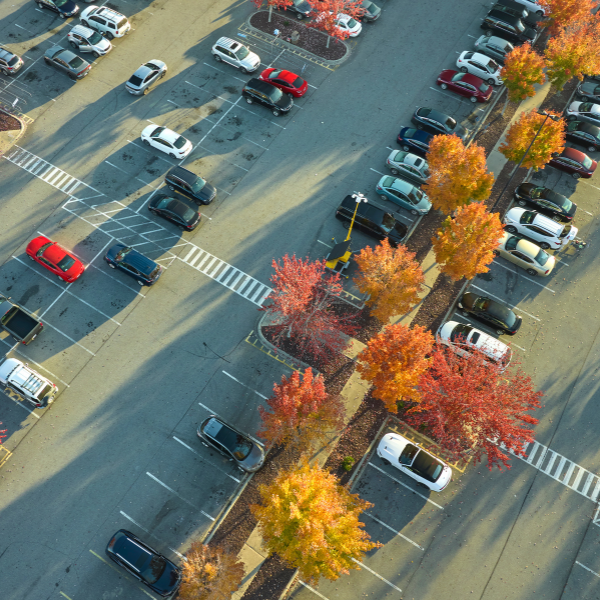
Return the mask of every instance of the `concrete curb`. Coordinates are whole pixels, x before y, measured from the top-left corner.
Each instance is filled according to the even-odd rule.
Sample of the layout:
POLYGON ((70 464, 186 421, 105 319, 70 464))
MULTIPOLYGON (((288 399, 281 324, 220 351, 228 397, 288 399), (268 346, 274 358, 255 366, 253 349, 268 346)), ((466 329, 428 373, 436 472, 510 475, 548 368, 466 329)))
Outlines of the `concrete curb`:
POLYGON ((0 112, 15 119, 20 123, 21 127, 20 131, 16 137, 11 136, 9 131, 4 131, 0 132, 0 156, 2 156, 22 137, 26 130, 27 126, 25 122, 17 115, 11 112, 0 107, 0 112), (5 138, 11 138, 8 142, 5 138))

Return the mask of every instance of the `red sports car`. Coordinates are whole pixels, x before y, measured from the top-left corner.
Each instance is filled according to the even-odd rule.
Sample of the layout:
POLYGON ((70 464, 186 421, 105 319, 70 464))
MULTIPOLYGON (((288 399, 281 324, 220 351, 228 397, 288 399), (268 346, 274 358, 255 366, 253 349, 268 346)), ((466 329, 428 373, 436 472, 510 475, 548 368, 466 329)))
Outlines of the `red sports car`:
POLYGON ((485 102, 492 96, 492 86, 485 83, 477 76, 467 73, 458 72, 454 70, 444 70, 439 76, 436 83, 443 89, 448 89, 460 95, 467 97, 473 102, 485 102))
POLYGON ((272 68, 268 68, 263 71, 260 76, 260 80, 267 82, 273 85, 289 95, 297 98, 302 96, 306 93, 308 86, 307 82, 295 74, 289 71, 272 68))
POLYGON ((571 174, 575 178, 591 178, 597 166, 597 162, 593 160, 586 154, 573 148, 565 148, 563 152, 552 158, 548 163, 548 165, 571 174))
POLYGON ((58 276, 62 280, 69 283, 76 281, 84 272, 84 266, 81 261, 69 253, 59 245, 43 236, 40 236, 30 241, 26 249, 26 253, 30 258, 58 276))

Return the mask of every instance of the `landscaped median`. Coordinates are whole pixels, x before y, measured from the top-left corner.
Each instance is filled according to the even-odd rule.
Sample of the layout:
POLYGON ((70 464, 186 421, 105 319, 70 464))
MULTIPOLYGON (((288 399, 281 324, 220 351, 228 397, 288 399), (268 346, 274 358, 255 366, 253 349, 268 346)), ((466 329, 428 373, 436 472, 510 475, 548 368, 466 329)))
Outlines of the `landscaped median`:
POLYGON ((0 156, 4 155, 18 140, 22 136, 26 129, 26 124, 21 118, 14 115, 1 107, 0 108, 0 156))

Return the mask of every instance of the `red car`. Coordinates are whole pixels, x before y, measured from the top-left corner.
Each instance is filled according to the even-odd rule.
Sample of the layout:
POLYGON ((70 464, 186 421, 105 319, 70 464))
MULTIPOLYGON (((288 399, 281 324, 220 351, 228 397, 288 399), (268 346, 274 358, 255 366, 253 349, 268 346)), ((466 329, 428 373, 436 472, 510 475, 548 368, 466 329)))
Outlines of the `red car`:
POLYGON ((467 97, 473 102, 485 102, 492 96, 492 86, 485 83, 478 77, 468 73, 464 73, 453 70, 444 70, 439 76, 436 83, 443 89, 448 89, 460 95, 467 97))
POLYGON ((69 253, 59 245, 43 236, 40 236, 30 241, 26 249, 26 253, 30 258, 58 276, 62 280, 69 283, 76 281, 84 272, 84 266, 81 261, 69 253))
POLYGON ((573 148, 565 148, 562 152, 550 160, 548 165, 568 173, 577 179, 581 177, 586 178, 591 178, 597 166, 597 162, 593 160, 586 154, 573 148))
POLYGON ((272 68, 268 68, 263 71, 260 76, 259 79, 273 85, 289 95, 297 98, 302 96, 306 93, 308 86, 307 82, 295 74, 289 71, 272 68))

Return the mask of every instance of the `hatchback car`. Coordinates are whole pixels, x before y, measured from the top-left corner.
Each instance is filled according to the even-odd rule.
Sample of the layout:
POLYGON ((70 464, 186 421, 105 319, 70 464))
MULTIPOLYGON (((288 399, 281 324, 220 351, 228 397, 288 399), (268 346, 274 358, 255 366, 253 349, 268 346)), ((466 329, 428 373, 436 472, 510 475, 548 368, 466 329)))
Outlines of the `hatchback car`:
POLYGON ((296 16, 297 19, 301 20, 301 19, 310 17, 313 10, 312 6, 305 0, 292 0, 292 4, 288 6, 284 5, 275 5, 274 7, 278 9, 288 11, 296 16))
POLYGON ((75 16, 79 12, 79 8, 73 0, 35 0, 40 9, 48 9, 58 14, 60 18, 64 19, 75 16))
POLYGON ((125 87, 128 92, 134 95, 145 95, 155 86, 160 79, 164 78, 167 72, 167 65, 162 61, 156 59, 152 59, 146 63, 142 64, 126 82, 125 87))
POLYGON ((95 58, 107 54, 113 47, 110 41, 103 37, 100 33, 82 25, 75 25, 68 34, 68 39, 71 46, 76 50, 83 52, 90 52, 95 58))
POLYGON ((509 210, 504 218, 505 230, 510 233, 517 234, 533 241, 543 249, 558 249, 565 246, 574 239, 578 231, 578 229, 570 224, 564 224, 556 221, 544 215, 518 207, 514 207, 509 210))
POLYGON ((540 34, 534 29, 525 25, 521 19, 512 16, 502 11, 491 10, 483 20, 480 27, 488 32, 486 33, 491 36, 495 34, 503 38, 506 38, 513 42, 520 44, 527 42, 534 44, 540 34))
POLYGON ((153 285, 158 280, 162 273, 163 269, 157 263, 143 255, 134 249, 119 243, 111 247, 107 252, 104 258, 110 268, 121 270, 123 272, 136 280, 140 286, 146 285, 147 286, 153 285))
POLYGON ((58 244, 43 236, 38 236, 30 241, 26 249, 26 253, 30 259, 36 262, 56 275, 60 280, 70 283, 76 281, 83 273, 85 269, 81 261, 63 248, 58 244))
POLYGON ((495 256, 500 256, 522 268, 531 276, 548 276, 554 267, 556 260, 554 256, 549 254, 537 245, 518 236, 513 235, 505 232, 494 252, 495 256))
POLYGON ((150 212, 163 218, 183 229, 189 231, 195 229, 200 222, 201 216, 196 207, 192 207, 186 202, 179 198, 170 197, 164 194, 158 194, 152 198, 148 206, 150 212))
POLYGON ((483 35, 474 42, 474 47, 478 52, 490 57, 499 63, 504 65, 506 58, 514 48, 513 44, 499 37, 483 35))
POLYGON ((45 63, 56 68, 61 71, 69 75, 71 79, 77 81, 88 75, 91 69, 91 65, 86 61, 75 54, 70 50, 65 49, 59 46, 54 46, 47 50, 44 55, 44 59, 45 63))
POLYGON ((377 447, 377 454, 385 464, 391 465, 432 491, 441 492, 450 483, 452 476, 451 468, 443 462, 401 435, 396 433, 389 433, 384 435, 377 447))
POLYGON ((106 553, 109 558, 153 591, 162 597, 166 597, 174 594, 180 584, 182 576, 179 568, 168 559, 153 549, 132 533, 121 528, 113 535, 106 548, 106 553))
POLYGON ((594 125, 600 125, 600 104, 589 102, 583 102, 575 101, 570 104, 565 111, 567 121, 577 120, 589 122, 594 125))
POLYGON ((538 0, 517 0, 515 1, 521 4, 531 13, 533 13, 540 17, 544 17, 546 8, 540 4, 538 0))
POLYGON ((205 180, 200 176, 180 166, 177 166, 170 169, 165 176, 165 182, 170 190, 178 192, 188 197, 197 204, 210 204, 215 198, 217 194, 216 188, 205 180))
POLYGON ((490 85, 498 85, 502 83, 500 75, 501 67, 491 58, 483 54, 477 52, 465 51, 458 57, 456 65, 462 73, 469 73, 482 79, 490 85))
POLYGON ((5 75, 13 75, 17 73, 21 68, 24 64, 22 59, 17 55, 10 51, 6 48, 0 45, 0 71, 5 75))
POLYGON ((364 11, 360 17, 360 20, 366 22, 373 22, 379 18, 381 14, 381 8, 369 0, 363 0, 360 4, 360 8, 364 11))
POLYGON ((411 119, 414 124, 419 128, 434 134, 445 134, 450 135, 455 134, 462 139, 465 140, 469 133, 465 128, 460 125, 457 121, 448 115, 427 107, 419 107, 414 113, 411 119))
POLYGON ((249 48, 237 41, 222 36, 212 47, 211 52, 214 58, 218 62, 225 62, 237 68, 243 73, 250 73, 256 71, 260 64, 260 57, 256 54, 250 51, 249 48))
POLYGON ((268 83, 278 88, 291 97, 302 97, 306 92, 308 88, 307 82, 295 74, 289 71, 272 68, 268 68, 263 71, 259 77, 259 79, 268 83))
POLYGON ((407 179, 419 185, 426 183, 430 174, 428 164, 424 159, 414 154, 404 150, 400 151, 395 150, 390 153, 386 161, 386 164, 393 175, 400 176, 404 179, 407 179))
POLYGON ((586 81, 579 84, 576 92, 578 96, 582 102, 586 102, 595 103, 600 102, 600 85, 592 81, 586 81))
POLYGON ((80 18, 82 24, 97 31, 111 40, 117 37, 122 37, 130 32, 132 26, 124 15, 108 7, 99 7, 91 5, 81 13, 80 18))
POLYGON ((488 101, 492 94, 492 87, 484 82, 477 76, 448 69, 441 72, 437 79, 437 84, 443 89, 447 89, 467 98, 473 103, 488 101))
POLYGON ((272 114, 276 116, 289 112, 293 105, 293 99, 289 96, 285 94, 278 88, 262 80, 252 78, 243 88, 242 95, 248 104, 258 103, 271 110, 272 114))
POLYGON ((571 121, 567 123, 565 130, 566 139, 575 144, 584 147, 589 151, 596 151, 600 149, 600 127, 598 126, 580 121, 571 121))
POLYGON ((377 192, 381 199, 390 201, 409 211, 414 215, 426 215, 430 210, 432 205, 426 193, 407 181, 389 176, 383 176, 379 181, 376 187, 377 192))
POLYGON ((554 157, 547 163, 548 165, 572 175, 574 179, 583 178, 591 178, 597 166, 597 162, 593 160, 584 153, 573 148, 565 148, 561 153, 554 157))
POLYGON ((548 188, 537 186, 532 183, 524 182, 517 187, 514 192, 514 198, 521 207, 530 206, 536 210, 550 216, 552 219, 564 222, 571 222, 576 212, 577 205, 564 196, 548 188))
POLYGON ((153 124, 148 126, 142 131, 141 138, 144 144, 155 148, 163 152, 176 159, 183 159, 190 153, 193 148, 192 142, 175 132, 165 127, 159 126, 153 124))
POLYGON ((403 150, 407 152, 412 152, 424 157, 429 150, 429 146, 434 135, 417 129, 407 127, 403 127, 398 134, 397 139, 403 150))
POLYGON ((197 435, 205 446, 214 448, 230 460, 235 462, 240 470, 247 472, 255 472, 263 465, 265 458, 264 448, 248 436, 237 430, 214 415, 211 415, 203 421, 197 431, 197 435))
POLYGON ((457 305, 460 311, 463 315, 472 317, 482 322, 494 330, 499 335, 506 334, 511 335, 515 335, 518 331, 522 323, 522 317, 516 314, 510 309, 502 304, 491 299, 471 292, 467 292, 462 296, 457 305))

